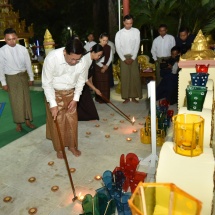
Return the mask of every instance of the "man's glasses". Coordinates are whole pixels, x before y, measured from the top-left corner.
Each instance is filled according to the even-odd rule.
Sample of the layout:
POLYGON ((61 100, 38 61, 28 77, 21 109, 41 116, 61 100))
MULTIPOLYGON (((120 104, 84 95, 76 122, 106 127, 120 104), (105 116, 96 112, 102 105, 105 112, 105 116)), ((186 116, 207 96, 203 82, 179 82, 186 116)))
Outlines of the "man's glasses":
POLYGON ((68 61, 73 62, 79 63, 81 60, 82 59, 77 59, 71 58, 69 59, 68 57, 68 61))
POLYGON ((79 59, 70 58, 69 55, 65 54, 64 56, 65 56, 67 62, 72 62, 77 63, 81 62, 81 58, 79 59))

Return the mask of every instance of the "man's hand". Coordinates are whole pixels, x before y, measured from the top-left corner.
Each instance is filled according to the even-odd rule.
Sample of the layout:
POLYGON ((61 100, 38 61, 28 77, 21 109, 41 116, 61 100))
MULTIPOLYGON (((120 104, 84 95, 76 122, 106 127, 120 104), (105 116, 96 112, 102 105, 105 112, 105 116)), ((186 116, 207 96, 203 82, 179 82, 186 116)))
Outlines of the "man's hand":
POLYGON ((167 68, 172 69, 173 66, 170 64, 169 63, 167 68))
POLYGON ((34 81, 29 81, 29 86, 33 86, 34 85, 34 81))
POLYGON ((56 106, 51 108, 50 109, 51 113, 54 120, 56 120, 58 113, 58 107, 56 106))
POLYGON ((68 106, 68 110, 69 112, 73 112, 76 111, 77 105, 77 101, 72 100, 69 104, 68 106))
POLYGON ((133 59, 129 58, 124 61, 127 65, 131 65, 133 63, 133 59))
POLYGON ((2 86, 2 88, 3 90, 8 92, 9 90, 9 89, 8 85, 6 85, 2 86))

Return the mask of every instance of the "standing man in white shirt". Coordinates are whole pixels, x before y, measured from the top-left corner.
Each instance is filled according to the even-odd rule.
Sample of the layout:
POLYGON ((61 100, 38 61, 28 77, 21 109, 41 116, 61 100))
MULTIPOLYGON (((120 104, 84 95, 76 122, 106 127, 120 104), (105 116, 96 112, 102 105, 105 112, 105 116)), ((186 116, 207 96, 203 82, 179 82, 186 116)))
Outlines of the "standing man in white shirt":
POLYGON ((116 35, 115 40, 116 50, 120 58, 120 67, 121 89, 121 96, 124 101, 123 103, 128 103, 131 98, 133 102, 138 103, 138 101, 136 98, 142 99, 142 91, 141 82, 140 78, 138 65, 137 56, 139 50, 140 40, 140 31, 136 28, 132 28, 133 22, 133 16, 129 14, 130 15, 126 15, 123 19, 124 28, 118 31, 116 35))
POLYGON ((88 42, 84 45, 85 50, 88 52, 91 50, 92 46, 93 46, 97 43, 94 41, 94 35, 91 33, 90 33, 87 38, 88 38, 88 42))
POLYGON ((32 86, 34 81, 34 75, 32 71, 31 62, 29 54, 27 50, 24 46, 17 44, 18 38, 15 29, 9 28, 4 31, 4 35, 6 44, 0 50, 0 79, 2 86, 3 90, 8 92, 13 116, 13 120, 16 124, 16 131, 21 132, 22 130, 22 123, 25 122, 26 126, 32 129, 36 127, 31 123, 32 119, 32 112, 30 98, 29 86, 32 86))
POLYGON ((78 149, 78 134, 77 130, 78 128, 77 107, 77 103, 82 92, 83 87, 87 78, 88 72, 85 59, 81 57, 85 51, 82 44, 80 40, 70 38, 65 47, 61 48, 51 51, 45 59, 43 66, 42 75, 42 87, 43 87, 47 102, 46 104, 47 118, 47 138, 52 140, 54 148, 57 153, 57 157, 61 159, 63 158, 60 142, 57 130, 55 125, 54 120, 57 120, 59 125, 62 138, 65 147, 66 147, 77 157, 81 155, 81 153, 78 149))
POLYGON ((156 64, 156 85, 158 85, 159 84, 161 80, 160 71, 160 63, 164 60, 168 59, 171 55, 171 50, 175 45, 175 38, 171 35, 167 34, 168 29, 166 24, 161 24, 158 29, 159 36, 154 39, 153 42, 151 50, 152 56, 156 64))

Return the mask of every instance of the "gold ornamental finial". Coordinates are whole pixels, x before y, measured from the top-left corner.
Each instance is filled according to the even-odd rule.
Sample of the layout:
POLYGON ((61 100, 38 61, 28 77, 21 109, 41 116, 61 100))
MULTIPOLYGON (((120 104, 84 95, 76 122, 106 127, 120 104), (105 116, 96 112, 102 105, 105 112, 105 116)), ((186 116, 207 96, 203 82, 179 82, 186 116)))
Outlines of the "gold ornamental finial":
POLYGON ((180 60, 184 61, 189 60, 214 60, 215 58, 215 52, 210 49, 209 48, 207 41, 201 30, 200 29, 196 37, 195 38, 194 42, 192 44, 191 50, 187 51, 188 52, 181 56, 180 60))
POLYGON ((55 43, 53 39, 52 40, 52 36, 48 29, 47 28, 44 36, 44 40, 43 44, 45 49, 49 49, 54 48, 55 43))
POLYGON ((206 39, 203 34, 201 30, 200 29, 196 37, 195 38, 191 48, 191 50, 195 51, 199 51, 208 50, 208 45, 206 39))

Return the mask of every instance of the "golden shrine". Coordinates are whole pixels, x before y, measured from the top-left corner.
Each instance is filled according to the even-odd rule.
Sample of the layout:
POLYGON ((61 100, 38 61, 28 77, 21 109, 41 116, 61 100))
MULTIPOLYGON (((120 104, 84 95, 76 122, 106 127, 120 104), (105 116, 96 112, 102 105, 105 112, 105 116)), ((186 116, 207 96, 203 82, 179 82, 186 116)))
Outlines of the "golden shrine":
POLYGON ((191 50, 187 51, 188 52, 183 55, 182 55, 180 59, 181 61, 194 60, 213 60, 215 59, 215 55, 214 51, 210 49, 209 45, 206 38, 203 34, 201 30, 200 29, 193 43, 192 44, 191 50))
POLYGON ((27 29, 25 20, 23 20, 19 21, 20 17, 19 16, 19 12, 14 12, 13 9, 12 5, 8 3, 8 0, 0 0, 0 39, 2 39, 4 38, 4 34, 3 33, 6 28, 10 28, 10 27, 15 29, 18 35, 19 39, 22 38, 24 39, 25 45, 28 49, 29 45, 29 43, 28 39, 34 35, 33 26, 33 24, 31 24, 27 29))

